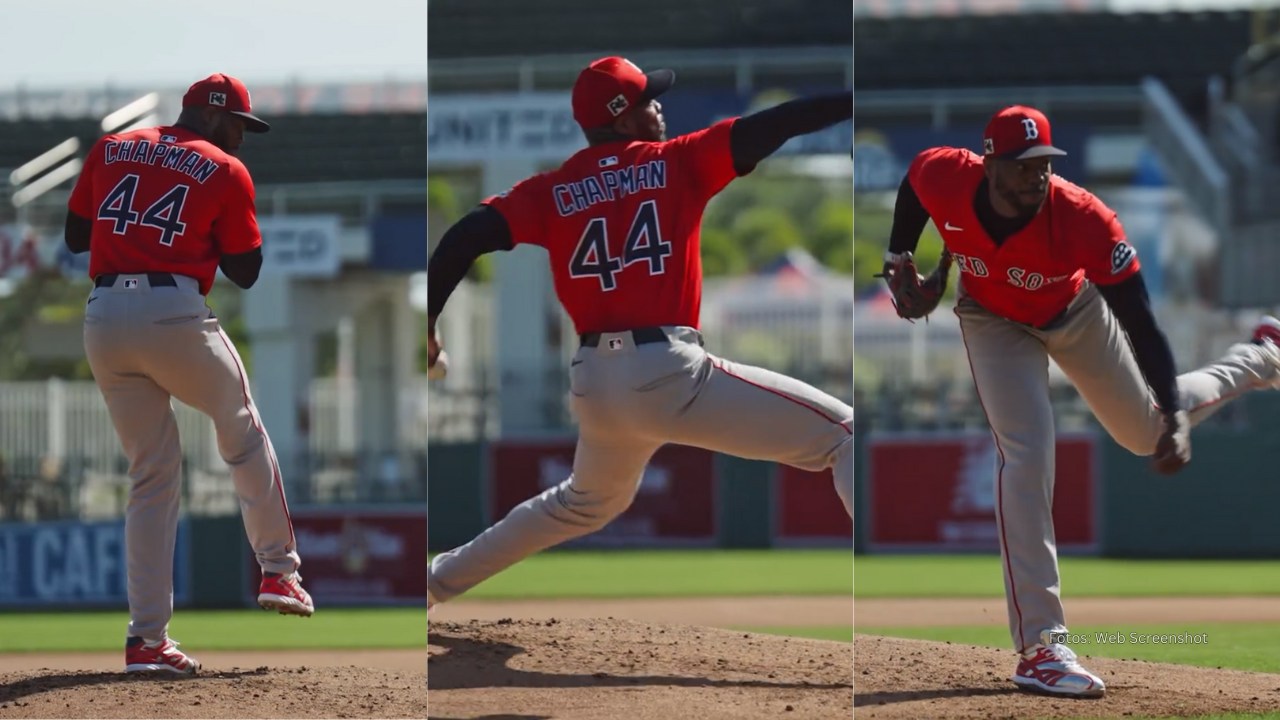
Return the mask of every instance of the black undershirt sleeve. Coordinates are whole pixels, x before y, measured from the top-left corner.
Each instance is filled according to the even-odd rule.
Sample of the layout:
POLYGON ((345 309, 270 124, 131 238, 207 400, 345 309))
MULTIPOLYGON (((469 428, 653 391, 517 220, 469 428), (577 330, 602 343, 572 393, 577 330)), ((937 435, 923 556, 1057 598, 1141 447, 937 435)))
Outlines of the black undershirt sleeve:
POLYGON ((1129 337, 1138 366, 1152 390, 1163 413, 1172 413, 1179 409, 1174 358, 1166 337, 1157 325, 1150 303, 1148 292, 1140 271, 1125 280, 1113 285, 1097 285, 1098 290, 1129 337))
POLYGON ((843 93, 793 100, 736 119, 730 131, 730 148, 736 173, 740 176, 750 173, 758 163, 776 151, 788 140, 797 136, 814 132, 852 118, 853 103, 852 91, 843 93))
POLYGON ((481 255, 496 251, 508 251, 514 247, 509 228, 504 217, 498 211, 487 205, 480 205, 467 214, 445 232, 428 262, 428 316, 433 319, 440 314, 448 298, 473 264, 481 255))
POLYGON ((918 244, 921 234, 930 218, 909 181, 909 178, 904 176, 898 191, 890 234, 889 251, 895 253, 914 252, 918 244))
POLYGON ((222 255, 219 260, 219 266, 225 276, 240 288, 247 289, 253 286, 258 278, 263 259, 261 246, 245 253, 229 254, 222 255))
POLYGON ((89 251, 93 223, 91 219, 80 216, 72 212, 68 211, 66 215, 64 230, 64 242, 71 253, 77 254, 89 251))

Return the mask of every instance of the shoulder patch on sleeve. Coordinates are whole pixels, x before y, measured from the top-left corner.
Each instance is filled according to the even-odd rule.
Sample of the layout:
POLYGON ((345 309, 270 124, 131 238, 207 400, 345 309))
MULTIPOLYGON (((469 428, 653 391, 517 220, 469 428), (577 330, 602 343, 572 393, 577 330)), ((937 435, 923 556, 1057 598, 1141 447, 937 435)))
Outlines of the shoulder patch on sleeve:
POLYGON ((1136 257, 1136 250, 1127 242, 1122 241, 1116 244, 1113 249, 1111 255, 1111 271, 1112 275, 1117 275, 1130 266, 1136 257))

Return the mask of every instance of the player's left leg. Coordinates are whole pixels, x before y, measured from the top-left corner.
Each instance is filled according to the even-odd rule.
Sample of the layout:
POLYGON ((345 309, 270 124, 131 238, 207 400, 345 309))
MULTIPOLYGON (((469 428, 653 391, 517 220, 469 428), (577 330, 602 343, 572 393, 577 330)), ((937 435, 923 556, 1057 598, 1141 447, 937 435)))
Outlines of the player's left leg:
POLYGON ((852 517, 853 473, 852 408, 838 399, 806 383, 770 370, 734 362, 713 355, 694 345, 687 345, 683 350, 689 357, 688 362, 700 367, 695 373, 702 383, 693 389, 691 400, 667 421, 669 440, 750 459, 770 460, 812 471, 832 470, 835 489, 848 514, 852 517))
POLYGON ((431 604, 444 602, 461 594, 523 559, 540 551, 599 530, 628 508, 639 488, 644 468, 662 443, 583 424, 575 453, 573 472, 567 479, 513 508, 504 518, 465 545, 433 557, 428 573, 428 590, 431 604))
POLYGON ((119 327, 86 326, 85 341, 87 356, 129 464, 130 487, 125 520, 125 538, 127 589, 130 612, 129 635, 153 642, 164 641, 173 611, 173 565, 179 510, 181 475, 181 451, 178 430, 168 393, 137 371, 133 349, 127 348, 129 335, 119 327))
MULTIPOLYGON (((1077 300, 1079 307, 1064 326, 1045 333, 1050 354, 1080 393, 1108 433, 1122 446, 1138 455, 1150 456, 1163 429, 1163 419, 1134 355, 1126 333, 1095 288, 1087 288, 1077 300)), ((1222 357, 1205 367, 1177 376, 1177 386, 1181 407, 1188 412, 1191 425, 1198 424, 1218 410, 1227 402, 1251 390, 1272 387, 1280 380, 1280 352, 1272 341, 1233 344, 1222 357)))

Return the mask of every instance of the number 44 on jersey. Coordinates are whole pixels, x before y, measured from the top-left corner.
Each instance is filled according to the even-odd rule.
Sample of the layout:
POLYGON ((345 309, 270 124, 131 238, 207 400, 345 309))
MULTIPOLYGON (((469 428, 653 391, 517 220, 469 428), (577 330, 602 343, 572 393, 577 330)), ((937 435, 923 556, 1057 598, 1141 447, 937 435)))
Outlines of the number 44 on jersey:
POLYGON ((647 200, 640 205, 629 229, 620 257, 611 255, 609 251, 606 221, 603 217, 594 218, 589 221, 570 260, 570 276, 574 278, 597 278, 602 291, 609 292, 617 288, 617 275, 632 263, 648 261, 649 275, 661 275, 665 270, 665 259, 672 254, 671 243, 663 240, 660 234, 656 200, 647 200))

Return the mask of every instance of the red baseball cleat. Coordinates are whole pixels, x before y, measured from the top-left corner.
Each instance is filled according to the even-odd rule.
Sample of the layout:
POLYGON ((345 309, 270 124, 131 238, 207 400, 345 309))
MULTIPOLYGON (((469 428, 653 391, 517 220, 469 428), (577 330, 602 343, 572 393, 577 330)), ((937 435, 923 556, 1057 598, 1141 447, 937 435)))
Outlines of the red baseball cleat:
POLYGON ((1263 342, 1268 341, 1275 345, 1280 346, 1280 320, 1274 317, 1268 316, 1264 316, 1260 320, 1253 333, 1253 342, 1259 344, 1263 342))
POLYGON ((297 573, 291 573, 286 575, 264 572, 259 591, 258 604, 264 609, 273 609, 284 615, 296 615, 308 617, 314 613, 314 605, 311 597, 300 584, 301 578, 297 573))
POLYGON ((146 642, 142 637, 129 637, 126 642, 126 666, 125 671, 129 673, 159 671, 187 675, 196 675, 201 667, 199 662, 178 649, 178 643, 168 638, 154 642, 146 642))

